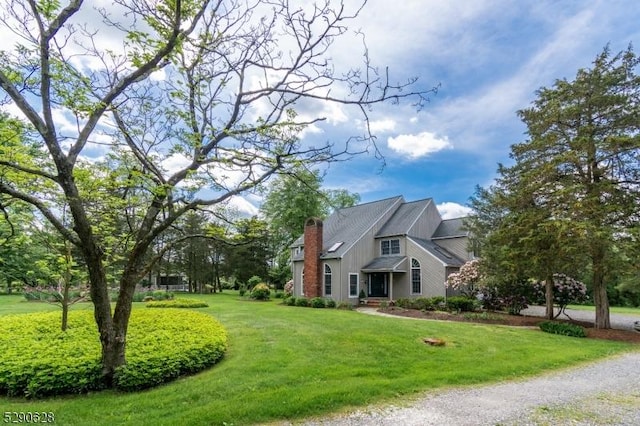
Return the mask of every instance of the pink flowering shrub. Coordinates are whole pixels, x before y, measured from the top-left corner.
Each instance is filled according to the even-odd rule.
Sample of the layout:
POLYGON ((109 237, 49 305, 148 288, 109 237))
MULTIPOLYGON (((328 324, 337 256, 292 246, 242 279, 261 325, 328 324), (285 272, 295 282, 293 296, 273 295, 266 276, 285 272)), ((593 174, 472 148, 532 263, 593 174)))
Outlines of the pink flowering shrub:
POLYGON ((285 284, 284 289, 285 297, 291 296, 293 293, 293 291, 294 283, 292 279, 285 284))
POLYGON ((458 272, 450 274, 447 279, 447 285, 455 290, 459 290, 464 294, 471 297, 476 295, 481 285, 482 277, 480 270, 480 259, 475 259, 465 263, 465 264, 461 266, 458 272))
MULTIPOLYGON (((585 284, 564 274, 553 274, 553 278, 554 282, 553 291, 554 304, 560 308, 556 318, 565 311, 567 305, 574 303, 581 303, 588 300, 587 289, 585 284)), ((533 283, 534 291, 534 299, 536 303, 545 304, 545 281, 533 283)))

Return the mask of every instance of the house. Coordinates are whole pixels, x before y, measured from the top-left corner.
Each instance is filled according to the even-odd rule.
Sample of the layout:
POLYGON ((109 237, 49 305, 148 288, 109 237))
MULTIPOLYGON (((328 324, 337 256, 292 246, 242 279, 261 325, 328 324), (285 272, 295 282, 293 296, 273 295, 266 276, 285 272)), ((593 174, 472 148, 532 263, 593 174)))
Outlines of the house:
POLYGON ((407 203, 402 195, 338 210, 324 221, 316 218, 307 219, 304 234, 292 244, 292 269, 294 285, 294 296, 323 297, 357 304, 361 289, 368 299, 393 300, 400 298, 446 296, 452 294, 445 284, 447 277, 474 256, 468 250, 468 234, 463 228, 463 218, 443 220, 431 198, 407 203))

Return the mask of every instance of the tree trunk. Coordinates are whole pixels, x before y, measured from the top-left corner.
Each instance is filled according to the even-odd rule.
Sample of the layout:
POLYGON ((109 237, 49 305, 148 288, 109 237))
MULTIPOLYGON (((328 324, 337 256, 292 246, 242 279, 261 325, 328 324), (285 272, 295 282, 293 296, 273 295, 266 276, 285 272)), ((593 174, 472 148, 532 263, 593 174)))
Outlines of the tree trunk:
POLYGON ((85 255, 89 272, 90 282, 90 293, 94 308, 94 316, 99 332, 102 351, 102 356, 101 360, 103 381, 107 387, 112 387, 114 375, 117 367, 123 365, 125 361, 124 354, 124 341, 118 334, 114 326, 109 297, 105 270, 100 257, 93 255, 89 256, 85 255))
POLYGON ((593 259, 593 292, 595 307, 595 319, 594 328, 607 329, 611 328, 610 321, 609 305, 607 291, 607 287, 604 278, 604 271, 602 259, 593 259))
POLYGON ((69 283, 65 282, 63 292, 62 303, 61 301, 62 309, 62 314, 61 329, 64 333, 67 329, 68 323, 69 299, 69 287, 70 287, 69 283))
POLYGON ((545 279, 545 300, 546 306, 545 317, 550 320, 554 319, 554 303, 553 290, 554 284, 553 275, 551 274, 545 279))

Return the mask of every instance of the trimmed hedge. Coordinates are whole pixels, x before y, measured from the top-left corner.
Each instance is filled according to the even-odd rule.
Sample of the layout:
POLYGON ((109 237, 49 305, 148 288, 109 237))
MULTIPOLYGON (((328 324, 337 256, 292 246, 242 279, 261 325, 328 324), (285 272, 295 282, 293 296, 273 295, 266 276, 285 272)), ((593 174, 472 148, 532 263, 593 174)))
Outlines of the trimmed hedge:
POLYGON ((549 333, 574 337, 586 337, 586 332, 584 328, 575 324, 554 322, 550 321, 545 321, 538 324, 542 331, 549 333))
POLYGON ((193 299, 177 298, 172 300, 152 301, 146 302, 145 305, 148 308, 199 308, 208 307, 209 305, 205 302, 201 300, 193 299))
MULTIPOLYGON (((60 313, 56 312, 0 316, 0 378, 0 395, 36 397, 73 393, 81 393, 105 388, 101 379, 100 342, 92 311, 70 311, 67 332, 60 332, 60 313)), ((127 344, 127 364, 116 372, 115 387, 122 390, 134 390, 148 388, 209 367, 223 357, 227 343, 226 330, 212 317, 203 313, 173 309, 151 311, 147 310, 134 310, 131 315, 127 344)))

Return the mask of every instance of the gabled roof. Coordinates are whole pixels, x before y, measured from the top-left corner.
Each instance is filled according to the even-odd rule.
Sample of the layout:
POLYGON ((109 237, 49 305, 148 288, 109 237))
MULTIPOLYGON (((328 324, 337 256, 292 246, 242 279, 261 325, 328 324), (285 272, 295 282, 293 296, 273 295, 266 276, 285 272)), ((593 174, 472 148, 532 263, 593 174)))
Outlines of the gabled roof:
POLYGON ((446 266, 459 267, 463 265, 465 261, 459 257, 433 242, 434 241, 413 237, 409 237, 409 239, 416 243, 420 247, 436 258, 446 266))
MULTIPOLYGON (((391 198, 380 200, 338 210, 328 217, 323 224, 323 247, 321 259, 336 258, 340 258, 369 230, 388 212, 392 209, 398 208, 404 201, 403 196, 397 196, 391 198), (328 252, 328 249, 340 242, 342 243, 334 252, 328 252)), ((304 245, 304 235, 301 235, 292 245, 292 247, 298 247, 304 245)), ((303 260, 303 255, 299 254, 292 259, 295 260, 303 260)))
POLYGON ((404 203, 400 206, 389 220, 380 230, 376 235, 375 238, 403 235, 407 235, 412 227, 423 213, 432 200, 431 198, 412 202, 404 203))
POLYGON ((434 233, 431 239, 447 238, 464 237, 469 235, 468 231, 464 229, 464 220, 467 218, 457 218, 453 219, 447 219, 442 221, 434 233))

